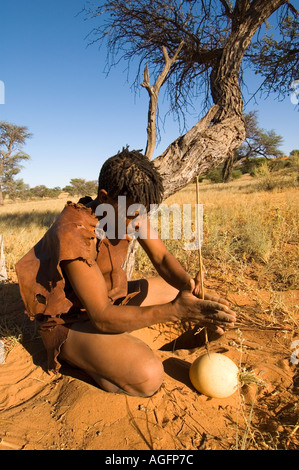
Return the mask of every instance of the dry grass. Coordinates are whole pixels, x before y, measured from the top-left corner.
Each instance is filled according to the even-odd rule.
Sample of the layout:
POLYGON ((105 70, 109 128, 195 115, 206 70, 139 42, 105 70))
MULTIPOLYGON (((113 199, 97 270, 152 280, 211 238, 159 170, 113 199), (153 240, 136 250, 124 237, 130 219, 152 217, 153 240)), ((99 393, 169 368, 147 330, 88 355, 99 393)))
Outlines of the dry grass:
MULTIPOLYGON (((4 250, 5 259, 8 276, 11 281, 17 281, 15 270, 15 263, 35 245, 51 225, 66 203, 66 199, 56 199, 58 200, 31 201, 7 204, 0 208, 0 233, 3 234, 4 250)), ((23 314, 24 319, 21 322, 9 313, 15 308, 17 315, 23 308, 18 304, 19 294, 17 287, 13 282, 8 285, 0 285, 0 338, 5 344, 5 351, 7 355, 17 342, 22 341, 23 333, 26 329, 25 325, 26 319, 23 314)))
POLYGON ((4 249, 7 270, 9 275, 13 276, 15 264, 43 235, 47 229, 51 226, 58 214, 60 213, 68 199, 53 199, 49 200, 31 201, 13 203, 7 204, 0 208, 0 231, 3 235, 4 249))

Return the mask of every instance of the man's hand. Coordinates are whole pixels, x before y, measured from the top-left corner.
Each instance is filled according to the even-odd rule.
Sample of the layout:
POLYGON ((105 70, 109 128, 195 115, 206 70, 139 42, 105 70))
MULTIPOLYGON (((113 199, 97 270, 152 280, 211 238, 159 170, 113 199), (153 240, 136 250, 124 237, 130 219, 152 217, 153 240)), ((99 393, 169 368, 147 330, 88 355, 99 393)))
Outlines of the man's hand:
POLYGON ((205 293, 205 298, 201 301, 194 293, 195 287, 195 283, 194 279, 190 279, 189 287, 179 292, 179 293, 172 303, 175 308, 176 313, 179 320, 190 320, 197 321, 201 325, 223 333, 223 328, 233 327, 236 319, 236 314, 230 309, 226 300, 205 293))
POLYGON ((194 279, 193 278, 194 283, 194 287, 192 291, 193 294, 200 299, 203 299, 203 291, 202 293, 203 287, 204 275, 202 271, 202 273, 199 271, 194 279), (201 275, 203 278, 203 279, 201 279, 201 275))
MULTIPOLYGON (((193 296, 194 294, 197 298, 202 299, 202 285, 200 279, 200 274, 199 272, 195 278, 191 280, 192 284, 194 287, 192 290, 193 296)), ((217 296, 212 295, 205 292, 204 293, 204 300, 208 300, 219 303, 229 306, 229 302, 226 300, 217 296)))

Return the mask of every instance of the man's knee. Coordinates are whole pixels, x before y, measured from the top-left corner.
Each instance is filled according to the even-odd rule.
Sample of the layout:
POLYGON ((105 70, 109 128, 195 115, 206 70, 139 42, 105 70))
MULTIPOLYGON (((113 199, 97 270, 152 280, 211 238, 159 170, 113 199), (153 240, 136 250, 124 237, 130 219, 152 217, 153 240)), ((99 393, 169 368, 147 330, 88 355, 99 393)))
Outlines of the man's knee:
POLYGON ((148 360, 141 364, 139 381, 135 386, 137 394, 143 397, 148 397, 153 395, 161 386, 163 381, 164 375, 164 369, 161 361, 154 357, 154 358, 148 360))

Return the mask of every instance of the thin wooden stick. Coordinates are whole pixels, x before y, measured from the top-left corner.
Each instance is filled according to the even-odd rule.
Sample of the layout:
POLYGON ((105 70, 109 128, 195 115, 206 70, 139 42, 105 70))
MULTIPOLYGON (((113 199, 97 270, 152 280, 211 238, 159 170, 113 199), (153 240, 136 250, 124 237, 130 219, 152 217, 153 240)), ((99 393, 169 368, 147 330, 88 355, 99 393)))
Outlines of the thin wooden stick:
MULTIPOLYGON (((203 272, 203 264, 202 260, 201 243, 200 235, 199 216, 199 188, 198 177, 196 177, 196 192, 197 214, 198 233, 199 243, 198 248, 199 268, 200 268, 199 272, 201 287, 201 296, 203 300, 204 298, 204 293, 203 272)), ((205 341, 205 346, 208 354, 210 357, 209 345, 208 334, 207 329, 208 328, 204 327, 205 341)), ((197 280, 198 278, 198 273, 197 275, 197 280)))
POLYGON ((198 250, 199 266, 199 271, 201 286, 201 296, 203 300, 204 298, 204 292, 203 273, 203 265, 202 260, 201 243, 200 237, 199 220, 199 190, 198 177, 196 177, 196 193, 197 213, 198 232, 199 242, 198 250))

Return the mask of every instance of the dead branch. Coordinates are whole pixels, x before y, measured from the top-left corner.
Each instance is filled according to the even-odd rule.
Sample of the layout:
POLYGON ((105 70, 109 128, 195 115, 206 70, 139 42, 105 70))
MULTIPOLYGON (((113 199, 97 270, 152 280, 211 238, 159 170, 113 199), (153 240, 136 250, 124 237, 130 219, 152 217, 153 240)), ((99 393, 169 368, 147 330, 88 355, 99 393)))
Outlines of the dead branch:
POLYGON ((292 4, 289 0, 287 2, 288 9, 289 8, 292 12, 293 14, 298 15, 299 13, 299 12, 292 4))
POLYGON ((220 0, 220 1, 224 7, 226 16, 230 18, 232 18, 232 12, 231 8, 226 1, 227 0, 220 0))
POLYGON ((177 59, 180 52, 183 46, 184 42, 182 40, 174 55, 170 58, 168 54, 167 50, 165 46, 162 47, 162 49, 164 60, 164 67, 162 71, 159 75, 154 85, 150 85, 149 74, 148 67, 146 66, 144 71, 143 78, 143 83, 141 84, 148 92, 150 98, 148 114, 147 137, 147 144, 145 154, 150 160, 153 155, 156 143, 156 138, 157 134, 156 127, 156 120, 158 101, 159 92, 161 87, 165 81, 171 67, 177 59))

